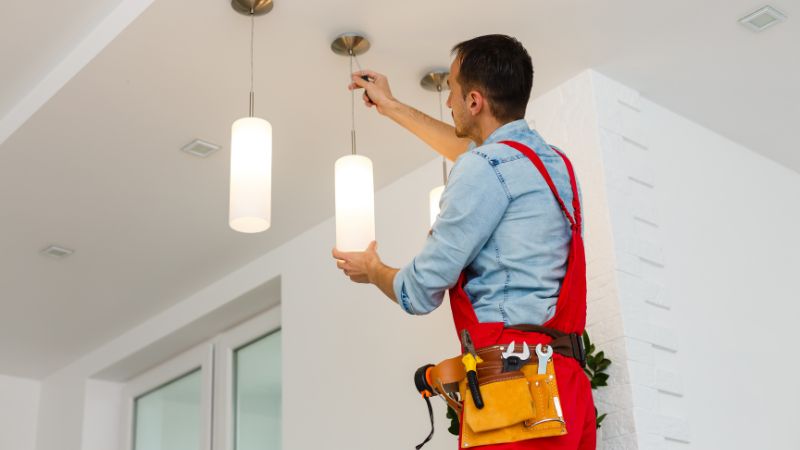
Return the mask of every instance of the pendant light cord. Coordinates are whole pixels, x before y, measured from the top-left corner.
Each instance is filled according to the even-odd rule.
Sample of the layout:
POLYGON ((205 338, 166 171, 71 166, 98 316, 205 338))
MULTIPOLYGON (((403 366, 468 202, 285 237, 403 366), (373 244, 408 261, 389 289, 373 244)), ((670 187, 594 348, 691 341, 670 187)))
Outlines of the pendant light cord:
MULTIPOLYGON (((444 122, 443 118, 442 95, 442 85, 437 85, 440 121, 444 122)), ((447 165, 446 158, 442 157, 442 168, 443 184, 446 185, 448 180, 447 165)))
POLYGON ((250 60, 250 91, 249 116, 254 117, 254 53, 254 12, 251 8, 250 16, 251 20, 250 60))
MULTIPOLYGON (((352 155, 357 155, 356 146, 355 116, 355 88, 351 92, 351 149, 352 155)), ((350 60, 350 64, 348 78, 350 79, 350 83, 352 83, 352 75, 354 71, 353 63, 356 63, 360 70, 360 65, 356 59, 352 49, 349 50, 350 60)))

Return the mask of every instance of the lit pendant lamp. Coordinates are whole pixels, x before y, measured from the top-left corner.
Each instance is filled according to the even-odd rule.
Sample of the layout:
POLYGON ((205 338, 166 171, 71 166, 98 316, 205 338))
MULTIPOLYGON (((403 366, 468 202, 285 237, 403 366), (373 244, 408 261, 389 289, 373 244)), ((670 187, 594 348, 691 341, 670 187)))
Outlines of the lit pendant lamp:
POLYGON ((269 229, 271 224, 271 183, 272 161, 272 127, 268 121, 254 116, 253 62, 254 56, 254 16, 268 13, 273 8, 272 0, 232 0, 231 5, 237 12, 250 16, 251 21, 250 52, 250 88, 249 115, 234 121, 231 131, 230 195, 229 210, 229 225, 233 230, 244 233, 258 233, 269 229))
MULTIPOLYGON (((341 251, 364 251, 375 238, 374 195, 373 170, 370 158, 356 154, 355 111, 355 89, 351 93, 351 154, 338 159, 335 164, 335 200, 336 222, 336 248, 341 251)), ((331 49, 338 55, 348 56, 350 60, 350 71, 348 75, 353 73, 353 64, 357 55, 365 53, 369 48, 370 44, 364 36, 352 33, 340 35, 332 42, 331 49)))
MULTIPOLYGON (((434 91, 438 93, 438 101, 440 121, 444 121, 443 117, 442 98, 442 91, 448 89, 447 80, 450 72, 444 71, 434 71, 425 75, 422 79, 420 83, 423 88, 430 91, 434 91)), ((429 194, 429 202, 430 224, 432 227, 440 211, 439 207, 442 194, 447 183, 447 161, 443 156, 442 161, 442 172, 443 184, 432 189, 429 194)))

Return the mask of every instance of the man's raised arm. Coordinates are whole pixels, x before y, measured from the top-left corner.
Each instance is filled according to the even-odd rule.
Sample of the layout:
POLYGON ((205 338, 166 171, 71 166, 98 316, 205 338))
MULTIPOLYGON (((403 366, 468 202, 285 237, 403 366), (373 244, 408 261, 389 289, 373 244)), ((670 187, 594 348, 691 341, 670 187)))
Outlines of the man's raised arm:
POLYGON ((363 97, 365 104, 369 107, 375 106, 380 114, 390 118, 413 133, 436 151, 449 160, 453 161, 466 151, 470 143, 469 139, 457 137, 453 126, 438 120, 408 105, 404 104, 393 97, 386 76, 370 70, 363 70, 353 73, 350 89, 364 88, 365 92, 363 97), (368 76, 370 81, 363 80, 360 76, 368 76))

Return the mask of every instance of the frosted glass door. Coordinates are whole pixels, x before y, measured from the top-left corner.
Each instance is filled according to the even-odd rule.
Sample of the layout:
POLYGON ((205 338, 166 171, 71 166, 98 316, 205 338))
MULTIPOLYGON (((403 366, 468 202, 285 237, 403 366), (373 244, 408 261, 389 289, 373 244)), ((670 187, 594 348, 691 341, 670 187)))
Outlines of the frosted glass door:
POLYGON ((279 330, 240 348, 234 352, 235 383, 234 387, 235 415, 235 450, 279 450, 281 446, 281 338, 279 330))
POLYGON ((202 391, 202 379, 200 369, 190 373, 135 399, 134 450, 201 450, 202 428, 202 413, 201 409, 202 391))

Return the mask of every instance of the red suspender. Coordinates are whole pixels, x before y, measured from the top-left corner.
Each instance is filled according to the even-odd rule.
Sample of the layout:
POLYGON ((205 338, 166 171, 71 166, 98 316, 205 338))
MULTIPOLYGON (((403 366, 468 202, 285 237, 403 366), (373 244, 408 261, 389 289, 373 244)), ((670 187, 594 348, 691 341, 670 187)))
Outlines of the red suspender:
POLYGON ((502 141, 501 143, 509 146, 524 154, 537 168, 550 188, 571 226, 580 230, 581 224, 581 219, 580 204, 577 187, 576 179, 572 165, 566 156, 560 151, 554 147, 550 147, 563 159, 569 175, 573 196, 572 206, 573 206, 575 217, 570 214, 558 192, 550 175, 538 155, 532 150, 526 146, 514 141, 502 141))

